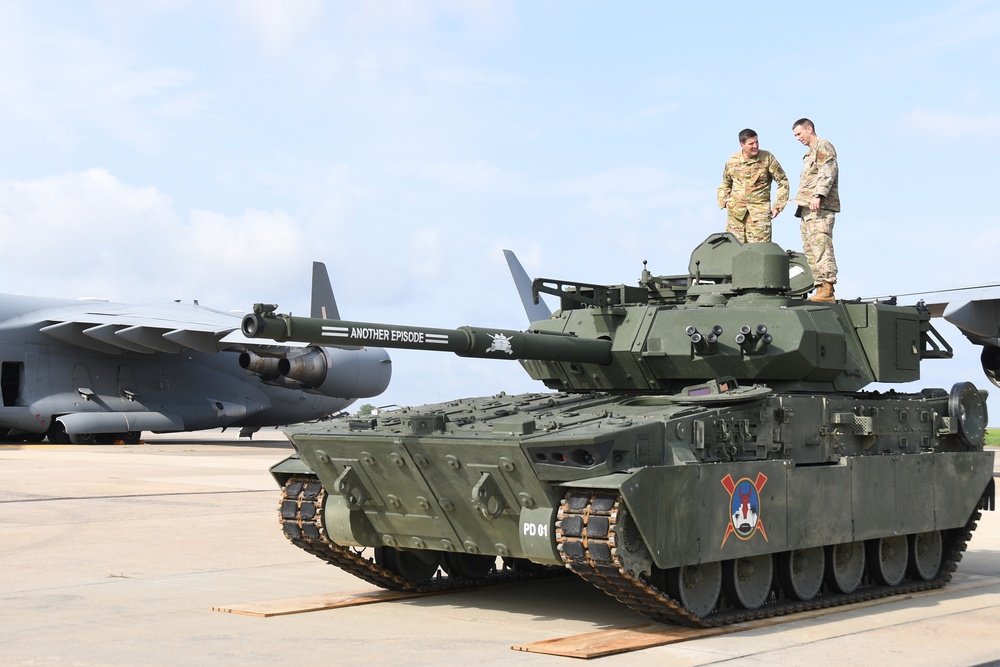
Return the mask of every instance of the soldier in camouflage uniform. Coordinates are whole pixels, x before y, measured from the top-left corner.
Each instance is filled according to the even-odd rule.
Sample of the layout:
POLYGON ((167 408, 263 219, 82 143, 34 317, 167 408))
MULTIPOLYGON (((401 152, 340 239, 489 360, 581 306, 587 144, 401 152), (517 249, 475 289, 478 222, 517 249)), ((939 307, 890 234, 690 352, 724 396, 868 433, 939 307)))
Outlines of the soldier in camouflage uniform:
POLYGON ((817 285, 817 293, 809 300, 831 302, 835 300, 833 286, 836 282, 838 270, 834 254, 833 233, 835 213, 841 211, 838 187, 839 176, 836 151, 832 143, 816 136, 813 122, 807 118, 802 118, 793 123, 793 134, 808 150, 804 157, 799 186, 794 202, 797 206, 795 216, 801 218, 800 227, 804 250, 817 285))
POLYGON ((717 192, 719 207, 728 209, 726 230, 735 235, 741 243, 754 242, 770 242, 772 237, 771 220, 781 212, 787 203, 789 194, 789 182, 781 166, 771 153, 760 149, 757 133, 751 129, 744 129, 739 134, 741 150, 730 157, 725 165, 722 183, 717 192), (772 180, 778 184, 775 204, 772 208, 770 199, 772 180))

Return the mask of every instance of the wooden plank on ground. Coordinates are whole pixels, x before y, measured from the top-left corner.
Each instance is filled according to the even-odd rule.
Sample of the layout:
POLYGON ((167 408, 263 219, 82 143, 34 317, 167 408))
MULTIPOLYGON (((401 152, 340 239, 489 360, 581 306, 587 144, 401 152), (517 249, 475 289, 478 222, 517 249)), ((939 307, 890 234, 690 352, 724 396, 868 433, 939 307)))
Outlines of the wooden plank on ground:
POLYGON ((264 601, 238 605, 213 607, 212 611, 261 617, 268 617, 334 609, 396 600, 423 597, 429 594, 382 590, 326 594, 287 599, 264 601))
POLYGON ((718 628, 691 628, 653 623, 643 625, 599 631, 541 641, 512 647, 515 650, 568 657, 588 659, 660 646, 701 638, 737 632, 746 629, 742 624, 725 626, 718 628))
POLYGON ((940 588, 893 597, 880 598, 851 604, 807 611, 713 628, 693 628, 655 623, 646 624, 624 628, 616 628, 545 640, 523 645, 512 646, 513 650, 585 659, 589 659, 709 637, 804 620, 896 602, 993 585, 997 583, 996 578, 973 575, 964 577, 965 581, 940 588))

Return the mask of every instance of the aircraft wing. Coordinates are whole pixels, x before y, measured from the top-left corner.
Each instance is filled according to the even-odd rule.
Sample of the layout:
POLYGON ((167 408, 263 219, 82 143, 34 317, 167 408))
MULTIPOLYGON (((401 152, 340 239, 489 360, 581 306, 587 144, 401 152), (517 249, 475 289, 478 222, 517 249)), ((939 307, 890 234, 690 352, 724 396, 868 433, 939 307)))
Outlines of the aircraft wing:
MULTIPOLYGON (((229 313, 190 303, 173 302, 132 304, 0 294, 0 346, 3 352, 3 403, 0 408, 0 437, 25 438, 40 434, 53 442, 93 442, 97 436, 138 441, 142 431, 185 431, 239 426, 244 436, 261 427, 325 418, 361 398, 382 394, 391 379, 391 359, 382 347, 313 346, 297 342, 266 342, 245 338, 241 328, 243 312, 229 313)), ((323 317, 340 316, 324 264, 314 262, 311 312, 323 317)))
POLYGON ((143 353, 178 353, 186 349, 215 353, 222 350, 239 350, 258 345, 240 334, 240 317, 194 304, 174 303, 132 305, 109 303, 80 302, 35 312, 41 332, 64 343, 104 353, 118 353, 124 351, 143 353))
MULTIPOLYGON (((41 333, 67 344, 104 353, 134 352, 139 353, 178 353, 188 349, 209 353, 227 350, 240 351, 305 346, 294 342, 264 345, 259 341, 246 338, 239 329, 243 312, 229 313, 205 307, 196 303, 126 304, 97 301, 67 301, 39 300, 40 308, 32 316, 40 326, 41 333)), ((313 262, 311 316, 337 318, 339 314, 325 264, 313 262)))

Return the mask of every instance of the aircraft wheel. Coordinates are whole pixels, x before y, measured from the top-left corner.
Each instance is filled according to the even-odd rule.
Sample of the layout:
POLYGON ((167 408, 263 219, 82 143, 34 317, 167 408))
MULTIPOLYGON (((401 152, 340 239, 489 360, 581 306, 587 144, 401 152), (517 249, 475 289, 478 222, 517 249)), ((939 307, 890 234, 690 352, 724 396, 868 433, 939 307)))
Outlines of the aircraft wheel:
POLYGON ((857 589, 861 582, 864 574, 866 561, 864 542, 844 543, 827 547, 826 572, 826 580, 829 586, 839 593, 850 593, 857 589))
POLYGON ((1000 388, 1000 348, 992 345, 984 345, 981 355, 981 359, 982 367, 989 380, 996 386, 1000 388))
POLYGON ((418 586, 429 582, 436 572, 441 562, 440 552, 425 550, 400 550, 390 547, 378 547, 375 551, 376 563, 381 566, 399 575, 411 583, 418 586))
POLYGON ((922 580, 928 581, 936 577, 941 567, 943 552, 942 536, 940 531, 930 531, 912 535, 910 541, 910 564, 912 574, 922 580))
POLYGON ((97 444, 97 434, 91 433, 77 433, 75 434, 69 434, 68 436, 70 444, 85 445, 97 444))
POLYGON ((142 431, 128 431, 123 434, 122 439, 126 445, 127 444, 132 445, 137 444, 141 441, 142 435, 142 431))
POLYGON ((443 569, 450 575, 460 579, 475 580, 484 578, 494 570, 496 563, 496 557, 489 555, 462 553, 449 553, 444 554, 442 565, 443 569))
POLYGON ((53 421, 48 430, 46 436, 49 442, 55 444, 70 444, 70 439, 62 423, 57 421, 53 421))
POLYGON ((764 554, 756 556, 739 558, 727 561, 723 565, 723 587, 730 602, 739 607, 747 609, 755 609, 763 605, 771 589, 773 570, 773 559, 771 554, 764 554))
POLYGON ((876 582, 883 585, 894 586, 900 583, 905 575, 909 558, 908 551, 908 539, 906 535, 900 536, 891 536, 870 540, 867 544, 867 555, 870 571, 876 582))
POLYGON ((665 572, 665 588, 668 595, 682 603, 685 608, 698 616, 704 616, 714 610, 717 604, 722 585, 722 564, 718 561, 711 563, 705 563, 689 565, 676 568, 671 568, 665 572))
POLYGON ((795 599, 804 601, 811 600, 818 593, 823 582, 825 563, 825 553, 823 547, 794 550, 780 554, 778 558, 778 574, 781 585, 786 594, 795 599))

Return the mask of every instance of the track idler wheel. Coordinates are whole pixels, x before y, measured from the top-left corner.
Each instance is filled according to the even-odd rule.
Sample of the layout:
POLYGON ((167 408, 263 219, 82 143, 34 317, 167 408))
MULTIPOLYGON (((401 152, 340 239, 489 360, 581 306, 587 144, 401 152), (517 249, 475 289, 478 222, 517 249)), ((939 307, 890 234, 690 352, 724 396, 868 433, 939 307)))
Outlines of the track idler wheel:
POLYGON ((621 505, 614 531, 612 543, 622 571, 630 574, 637 579, 650 576, 652 571, 653 559, 636 524, 627 508, 621 505))

